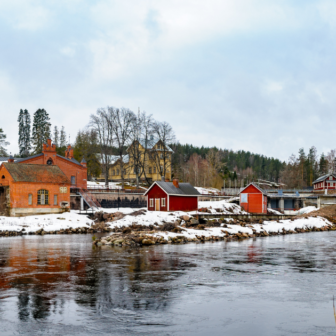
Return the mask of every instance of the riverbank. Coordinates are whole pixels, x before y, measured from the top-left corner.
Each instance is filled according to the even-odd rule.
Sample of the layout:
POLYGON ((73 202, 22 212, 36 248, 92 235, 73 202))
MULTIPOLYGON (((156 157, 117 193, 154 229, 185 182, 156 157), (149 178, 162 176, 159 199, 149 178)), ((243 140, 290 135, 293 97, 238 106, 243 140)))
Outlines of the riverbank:
MULTIPOLYGON (((302 233, 316 231, 332 231, 336 230, 336 225, 325 218, 319 217, 314 217, 300 218, 293 220, 284 220, 276 222, 272 221, 266 221, 261 224, 240 223, 232 224, 228 224, 217 222, 213 222, 206 225, 197 224, 196 227, 188 227, 188 220, 180 217, 180 222, 172 223, 166 223, 160 226, 156 226, 144 227, 143 225, 133 224, 129 226, 115 227, 111 229, 115 231, 112 235, 95 240, 93 244, 99 246, 105 245, 118 246, 137 246, 163 244, 181 244, 191 242, 197 242, 197 243, 209 241, 232 240, 238 240, 262 237, 302 233)), ((190 226, 194 225, 189 222, 190 226)))
POLYGON ((25 235, 29 234, 30 235, 59 234, 86 233, 107 232, 111 231, 108 226, 103 223, 97 223, 86 216, 80 215, 75 211, 54 215, 38 215, 22 217, 10 217, 0 216, 0 237, 4 237, 25 235))

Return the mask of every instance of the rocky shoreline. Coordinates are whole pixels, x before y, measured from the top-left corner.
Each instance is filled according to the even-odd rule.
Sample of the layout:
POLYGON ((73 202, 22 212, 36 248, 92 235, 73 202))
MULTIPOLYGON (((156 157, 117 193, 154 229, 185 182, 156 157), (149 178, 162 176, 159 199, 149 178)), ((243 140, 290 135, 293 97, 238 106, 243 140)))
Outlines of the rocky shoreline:
MULTIPOLYGON (((201 243, 210 241, 231 241, 248 239, 260 237, 277 236, 281 235, 294 234, 309 232, 336 231, 336 221, 331 218, 321 220, 328 222, 319 227, 317 226, 294 227, 286 230, 285 228, 275 231, 270 230, 268 231, 263 227, 268 225, 261 221, 257 224, 251 225, 250 221, 239 221, 235 220, 227 224, 217 220, 209 221, 205 224, 200 224, 194 219, 187 216, 182 216, 179 220, 174 223, 166 223, 160 226, 150 225, 146 227, 135 224, 125 227, 116 227, 111 230, 115 232, 107 237, 103 237, 94 241, 93 244, 97 246, 102 246, 106 245, 115 246, 125 246, 138 247, 151 245, 168 244, 183 244, 192 242, 197 243, 201 243), (208 229, 215 227, 219 229, 216 235, 205 235, 208 229), (188 229, 192 228, 195 237, 188 237, 188 229), (233 229, 238 232, 229 232, 233 229), (251 232, 246 232, 247 227, 251 232), (255 228, 258 224, 258 230, 255 228), (174 236, 170 235, 171 232, 174 236)), ((276 223, 282 224, 278 220, 276 223)), ((307 216, 305 219, 309 219, 307 216)))

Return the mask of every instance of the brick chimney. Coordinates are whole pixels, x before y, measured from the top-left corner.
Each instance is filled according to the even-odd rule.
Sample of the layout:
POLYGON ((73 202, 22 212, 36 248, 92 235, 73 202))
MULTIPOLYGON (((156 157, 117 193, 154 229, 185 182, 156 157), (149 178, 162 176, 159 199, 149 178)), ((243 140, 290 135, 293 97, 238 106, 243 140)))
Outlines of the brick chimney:
POLYGON ((177 179, 173 179, 173 185, 177 188, 179 188, 179 180, 177 179))
POLYGON ((9 164, 10 163, 14 163, 14 159, 12 155, 11 154, 9 158, 8 159, 9 164))
POLYGON ((84 160, 84 156, 83 159, 81 161, 81 165, 86 168, 87 167, 87 163, 85 159, 84 160))
POLYGON ((65 153, 65 157, 69 159, 72 159, 74 157, 73 154, 73 150, 71 146, 72 145, 68 145, 66 150, 65 153))

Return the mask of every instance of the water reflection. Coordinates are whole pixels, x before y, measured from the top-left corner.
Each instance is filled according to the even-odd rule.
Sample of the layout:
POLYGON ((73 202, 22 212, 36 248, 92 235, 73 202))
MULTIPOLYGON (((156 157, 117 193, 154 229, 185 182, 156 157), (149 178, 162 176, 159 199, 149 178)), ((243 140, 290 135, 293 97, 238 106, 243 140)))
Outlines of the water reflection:
MULTIPOLYGON (((2 335, 10 335, 18 333, 35 335, 37 330, 45 328, 53 334, 65 334, 63 327, 80 335, 90 335, 94 333, 110 334, 112 327, 115 334, 163 334, 171 332, 184 334, 201 335, 199 326, 203 326, 217 334, 223 334, 223 329, 218 323, 225 317, 225 328, 235 322, 239 327, 242 317, 248 325, 260 317, 259 324, 269 321, 267 309, 261 313, 270 301, 274 312, 287 302, 301 302, 300 311, 303 320, 312 313, 303 302, 330 302, 330 293, 336 292, 334 282, 336 251, 334 241, 336 233, 321 233, 321 235, 311 234, 250 240, 239 242, 224 242, 175 246, 168 245, 135 249, 103 247, 93 249, 90 236, 66 236, 20 237, 2 239, 0 247, 0 323, 8 326, 8 330, 3 330, 2 335), (246 314, 244 306, 252 308, 253 314, 246 314), (207 322, 218 315, 218 320, 207 322), (31 327, 31 332, 26 331, 27 326, 31 327), (257 311, 258 302, 263 302, 257 311)), ((229 329, 225 329, 226 335, 239 335, 236 328, 231 334, 229 329)), ((277 335, 278 325, 270 334, 277 335)), ((324 308, 319 306, 319 311, 324 312, 324 308)), ((286 321, 292 318, 290 314, 286 321)), ((254 333, 259 336, 264 333, 254 333)))

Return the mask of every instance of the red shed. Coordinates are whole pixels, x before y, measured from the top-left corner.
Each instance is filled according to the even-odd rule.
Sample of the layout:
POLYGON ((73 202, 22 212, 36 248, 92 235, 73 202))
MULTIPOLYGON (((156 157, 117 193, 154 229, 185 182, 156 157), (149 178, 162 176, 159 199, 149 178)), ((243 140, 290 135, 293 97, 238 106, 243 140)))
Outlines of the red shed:
POLYGON ((246 211, 250 213, 267 213, 267 196, 266 192, 256 185, 252 183, 245 188, 240 192, 240 204, 242 208, 246 211))
POLYGON ((158 181, 154 182, 144 195, 147 196, 147 209, 150 211, 198 211, 198 200, 199 192, 189 183, 180 183, 176 178, 172 182, 158 181))

